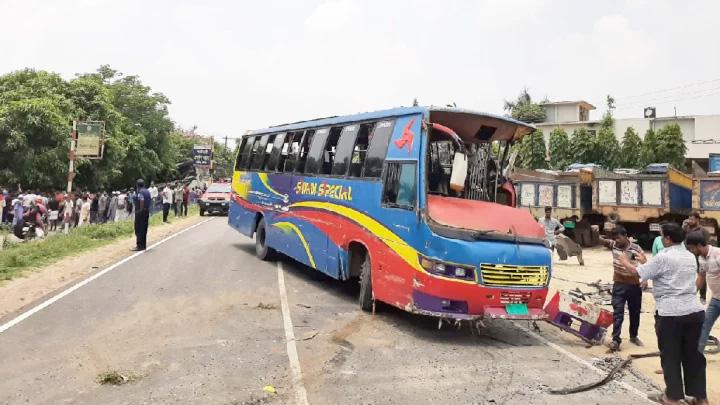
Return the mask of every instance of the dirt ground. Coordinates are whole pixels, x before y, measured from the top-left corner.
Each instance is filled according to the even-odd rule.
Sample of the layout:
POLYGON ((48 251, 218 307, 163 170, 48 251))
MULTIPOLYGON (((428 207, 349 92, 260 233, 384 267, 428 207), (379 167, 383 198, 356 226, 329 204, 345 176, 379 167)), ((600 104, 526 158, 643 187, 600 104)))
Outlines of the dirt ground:
MULTIPOLYGON (((61 289, 66 286, 99 270, 131 254, 130 249, 136 244, 133 236, 93 250, 87 251, 78 255, 65 258, 55 263, 25 274, 12 280, 0 283, 0 319, 6 315, 20 310, 34 302, 61 289)), ((148 244, 154 243, 186 227, 205 219, 198 216, 191 216, 187 218, 175 219, 169 224, 160 225, 151 227, 148 232, 148 244)))
MULTIPOLYGON (((579 266, 575 258, 570 258, 566 261, 561 261, 555 254, 553 271, 554 270, 550 296, 557 290, 571 290, 577 288, 584 292, 591 292, 598 291, 593 287, 583 284, 600 280, 604 283, 612 282, 612 260, 611 253, 603 248, 584 249, 583 254, 586 266, 579 266)), ((657 340, 655 335, 653 314, 655 310, 654 300, 650 291, 646 291, 643 296, 641 319, 639 336, 645 347, 639 347, 629 343, 628 329, 629 325, 627 312, 623 326, 623 342, 619 355, 625 357, 631 354, 652 352, 657 350, 657 340)), ((545 324, 540 326, 545 333, 552 333, 567 348, 576 354, 587 359, 599 359, 610 356, 605 346, 588 347, 584 342, 570 334, 560 331, 549 324, 545 324)), ((707 355, 707 386, 710 403, 720 403, 720 387, 717 383, 720 379, 720 354, 707 355)), ((633 360, 633 366, 643 375, 659 387, 664 387, 663 375, 655 372, 661 369, 659 357, 633 360)), ((720 336, 720 323, 716 323, 711 334, 715 336, 720 336)), ((604 307, 612 312, 612 307, 608 305, 604 307)), ((610 337, 611 327, 605 336, 610 337)))

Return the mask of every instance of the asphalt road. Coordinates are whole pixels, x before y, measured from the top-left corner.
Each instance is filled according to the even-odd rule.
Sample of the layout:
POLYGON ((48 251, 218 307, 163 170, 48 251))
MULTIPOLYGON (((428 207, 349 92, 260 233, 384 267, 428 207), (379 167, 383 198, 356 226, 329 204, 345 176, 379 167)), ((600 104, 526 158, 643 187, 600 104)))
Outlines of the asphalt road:
POLYGON ((597 379, 597 374, 529 335, 513 324, 502 322, 489 323, 479 334, 466 327, 437 329, 437 321, 381 306, 375 316, 361 312, 356 302, 357 284, 338 282, 287 259, 281 262, 289 311, 302 378, 294 382, 289 359, 278 278, 278 264, 256 260, 253 242, 228 227, 224 218, 215 218, 121 265, 0 334, 0 404, 149 404, 160 403, 235 404, 296 403, 299 390, 305 390, 309 404, 501 404, 508 403, 541 404, 570 403, 642 404, 642 399, 615 383, 586 393, 560 397, 547 394, 548 387, 574 386, 597 379), (120 386, 99 385, 96 380, 100 373, 117 370, 134 381, 120 386), (275 387, 277 395, 262 391, 265 386, 275 387))

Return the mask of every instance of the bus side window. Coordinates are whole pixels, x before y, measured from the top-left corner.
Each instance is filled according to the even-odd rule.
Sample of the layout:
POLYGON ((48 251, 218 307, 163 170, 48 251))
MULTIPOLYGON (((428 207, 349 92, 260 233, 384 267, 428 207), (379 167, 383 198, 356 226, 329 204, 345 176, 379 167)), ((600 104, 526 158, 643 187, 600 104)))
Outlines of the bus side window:
POLYGON ((242 170, 249 170, 251 161, 252 161, 253 152, 256 148, 260 139, 259 135, 254 137, 250 137, 246 146, 246 154, 241 159, 242 170))
POLYGON ((365 160, 369 142, 369 135, 371 132, 375 123, 366 123, 360 125, 359 128, 352 153, 352 158, 351 158, 349 175, 352 177, 360 177, 362 173, 363 164, 365 160))
POLYGON ((265 152, 263 157, 263 161, 260 168, 261 171, 265 171, 268 170, 268 164, 274 148, 274 143, 276 136, 277 135, 270 135, 265 148, 265 152))
POLYGON ((280 159, 283 145, 287 135, 283 133, 276 136, 273 145, 271 155, 267 161, 266 168, 269 171, 275 171, 279 170, 282 166, 278 166, 280 159))
POLYGON ((416 185, 417 181, 416 168, 416 163, 392 162, 388 162, 386 171, 385 172, 383 198, 382 203, 388 207, 408 209, 414 209, 416 200, 416 185))
POLYGON ((382 171, 383 163, 387 154, 388 145, 393 131, 394 121, 380 121, 375 127, 370 136, 369 143, 362 176, 368 178, 380 178, 382 171))
POLYGON ((293 172, 294 170, 299 150, 299 143, 302 138, 302 131, 298 132, 290 132, 286 137, 281 154, 281 160, 277 170, 284 172, 293 172))
POLYGON ((244 137, 242 141, 241 145, 239 149, 240 151, 236 161, 235 170, 243 170, 247 169, 250 154, 254 141, 255 137, 244 137))
POLYGON ((312 138, 312 141, 310 145, 309 150, 306 154, 306 161, 304 167, 304 173, 309 174, 317 174, 321 171, 324 159, 324 147, 329 135, 329 128, 323 128, 316 131, 312 138))
POLYGON ((336 154, 336 150, 343 127, 334 127, 330 129, 329 135, 324 148, 322 159, 322 169, 319 174, 329 175, 331 173, 336 154))
POLYGON ((339 140, 338 139, 335 155, 333 161, 331 173, 333 175, 339 175, 343 176, 347 174, 353 153, 353 149, 360 125, 348 125, 343 128, 339 140))
POLYGON ((294 169, 296 172, 301 173, 305 170, 305 166, 308 155, 308 151, 314 137, 315 130, 306 130, 297 146, 297 150, 296 154, 297 158, 294 169))
POLYGON ((252 157, 250 169, 253 170, 258 170, 262 167, 266 154, 266 148, 269 139, 269 135, 262 135, 259 139, 255 144, 252 151, 252 157))

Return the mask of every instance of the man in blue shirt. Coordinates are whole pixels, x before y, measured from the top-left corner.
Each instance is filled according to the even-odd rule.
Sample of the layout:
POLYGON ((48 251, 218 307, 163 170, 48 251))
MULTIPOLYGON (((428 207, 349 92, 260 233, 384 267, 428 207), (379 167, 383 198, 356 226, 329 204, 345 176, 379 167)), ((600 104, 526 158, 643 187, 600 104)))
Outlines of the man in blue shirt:
POLYGON ((134 227, 136 238, 136 248, 132 251, 142 251, 146 249, 146 244, 150 207, 152 202, 149 191, 146 187, 143 179, 139 179, 137 182, 137 193, 134 199, 135 216, 134 227))

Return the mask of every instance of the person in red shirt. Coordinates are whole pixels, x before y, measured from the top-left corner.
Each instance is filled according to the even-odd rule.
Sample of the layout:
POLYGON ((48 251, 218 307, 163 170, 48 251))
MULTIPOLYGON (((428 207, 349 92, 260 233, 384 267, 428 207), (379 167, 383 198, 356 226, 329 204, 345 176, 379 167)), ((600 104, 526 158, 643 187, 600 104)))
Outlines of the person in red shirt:
POLYGON ((180 209, 180 214, 184 216, 187 216, 188 211, 188 207, 190 195, 190 191, 188 186, 186 184, 183 188, 183 190, 182 203, 180 209))

